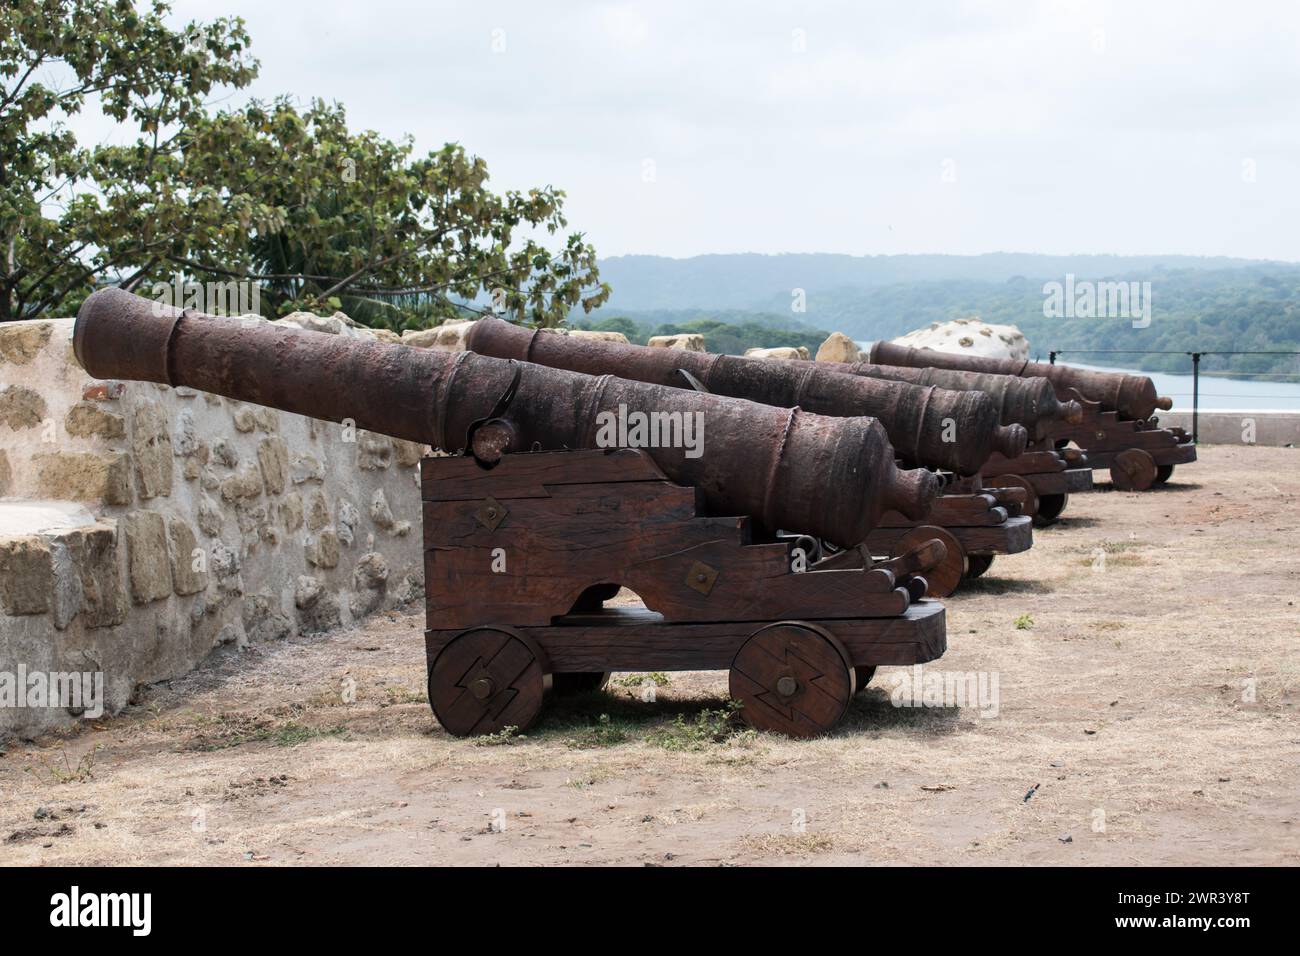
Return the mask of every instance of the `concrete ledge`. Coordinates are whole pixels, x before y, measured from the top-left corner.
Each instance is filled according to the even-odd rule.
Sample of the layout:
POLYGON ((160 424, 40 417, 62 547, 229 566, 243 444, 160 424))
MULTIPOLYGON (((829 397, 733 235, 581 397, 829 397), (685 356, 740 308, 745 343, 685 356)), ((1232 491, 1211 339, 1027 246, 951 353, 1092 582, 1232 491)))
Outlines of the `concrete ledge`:
MULTIPOLYGON (((1285 446, 1300 446, 1300 412, 1265 410, 1200 410, 1198 424, 1199 442, 1212 444, 1261 445, 1278 447, 1285 446)), ((1161 427, 1178 426, 1192 432, 1192 415, 1190 410, 1159 412, 1158 417, 1161 427)))

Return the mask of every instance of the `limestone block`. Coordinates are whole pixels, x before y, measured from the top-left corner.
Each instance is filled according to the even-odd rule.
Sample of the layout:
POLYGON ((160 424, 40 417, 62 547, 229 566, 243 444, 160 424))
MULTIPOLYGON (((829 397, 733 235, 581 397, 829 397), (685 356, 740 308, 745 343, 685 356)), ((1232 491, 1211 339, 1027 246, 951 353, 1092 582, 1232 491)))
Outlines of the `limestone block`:
POLYGON ((375 524, 382 528, 391 529, 394 524, 394 517, 388 504, 382 488, 376 490, 372 498, 370 508, 370 515, 375 524))
POLYGON ((200 445, 196 432, 193 413, 187 409, 178 414, 172 437, 173 451, 175 455, 183 457, 195 456, 199 451, 200 445))
POLYGON ((860 360, 860 350, 855 341, 848 336, 838 331, 832 333, 817 350, 816 361, 823 362, 854 363, 860 360))
POLYGON ((0 449, 0 498, 9 494, 12 484, 12 470, 8 458, 7 453, 4 449, 0 449))
POLYGON ((412 467, 418 464, 424 453, 425 445, 400 439, 390 439, 397 464, 403 467, 412 467))
POLYGON ((156 402, 141 402, 135 409, 132 422, 132 447, 136 468, 137 488, 141 499, 146 500, 161 496, 170 496, 173 477, 173 457, 168 418, 161 405, 156 402))
POLYGON ((0 539, 0 606, 9 615, 31 615, 48 613, 52 608, 55 577, 54 561, 49 542, 40 536, 24 535, 0 539))
POLYGON ((408 330, 402 333, 401 344, 411 347, 430 348, 447 351, 463 351, 465 347, 465 340, 472 328, 473 320, 449 320, 434 328, 419 330, 408 330))
POLYGON ((244 433, 252 432, 256 426, 256 419, 254 410, 250 407, 242 405, 234 409, 232 416, 234 425, 237 431, 244 433))
POLYGON ((703 334, 696 333, 682 334, 650 337, 647 343, 648 347, 665 348, 675 348, 689 351, 706 352, 703 334))
POLYGON ((315 531, 328 525, 331 519, 330 510, 323 494, 318 490, 313 492, 308 501, 306 517, 306 525, 308 530, 315 531))
POLYGON ((51 551, 54 581, 51 609, 52 622, 57 630, 64 630, 82 607, 83 593, 80 577, 74 564, 67 544, 62 535, 51 541, 51 551))
POLYGON ((387 469, 391 464, 393 453, 391 441, 388 437, 365 431, 360 431, 357 435, 357 446, 358 450, 357 465, 361 470, 370 471, 387 469))
POLYGON ((235 473, 222 480, 220 486, 220 493, 223 500, 228 501, 235 501, 242 498, 253 498, 262 495, 264 485, 261 471, 258 465, 250 460, 243 460, 239 465, 235 473))
POLYGON ((34 455, 33 462, 36 466, 42 495, 52 500, 91 501, 114 505, 129 505, 132 500, 129 457, 123 452, 53 452, 34 455))
POLYGON ((44 346, 49 342, 53 328, 52 322, 44 321, 23 321, 0 324, 0 363, 9 362, 18 365, 25 365, 31 362, 44 346))
POLYGON ((333 529, 324 529, 306 545, 306 559, 309 564, 325 569, 331 569, 337 567, 340 555, 340 545, 337 533, 333 529))
POLYGON ((258 593, 245 598, 242 610, 242 621, 245 634, 248 640, 253 642, 284 639, 293 633, 293 622, 281 612, 278 599, 268 593, 258 593))
POLYGON ((125 437, 125 419, 120 415, 104 410, 95 403, 82 401, 73 406, 66 415, 64 425, 69 435, 76 437, 91 437, 96 436, 108 439, 117 439, 125 437))
POLYGON ((290 471, 290 476, 294 485, 301 484, 308 482, 321 483, 324 479, 324 465, 313 455, 294 455, 290 471))
POLYGON ((300 624, 303 630, 311 632, 327 630, 339 626, 341 622, 341 609, 336 595, 327 592, 318 580, 309 576, 300 576, 297 581, 294 598, 295 605, 299 612, 300 624))
POLYGON ((201 553, 192 529, 184 520, 174 516, 168 518, 167 525, 174 592, 179 595, 187 595, 197 593, 205 589, 207 585, 207 574, 205 569, 195 569, 196 551, 201 553))
POLYGON ((87 629, 122 625, 127 616, 127 601, 123 591, 118 561, 116 523, 104 522, 67 532, 65 539, 72 562, 79 575, 82 593, 81 620, 87 629))
POLYGON ((337 526, 337 532, 340 540, 347 546, 351 546, 355 539, 355 530, 361 519, 360 513, 346 498, 340 502, 337 526))
POLYGON ((24 386, 11 385, 0 389, 0 423, 14 430, 38 427, 47 416, 48 410, 45 400, 38 392, 24 386))
POLYGON ((287 532, 295 532, 304 525, 304 513, 301 495, 296 492, 290 492, 279 505, 280 522, 287 532))
POLYGON ((612 342, 620 344, 631 344, 625 334, 615 331, 589 330, 575 329, 569 331, 568 335, 575 338, 612 342))
POLYGON ((266 437, 260 441, 257 453, 265 488, 267 494, 280 494, 284 492, 288 481, 288 449, 283 439, 278 437, 266 437))
POLYGON ((923 329, 913 331, 892 341, 899 344, 917 348, 927 348, 942 352, 1024 361, 1029 357, 1029 347, 1026 338, 1016 325, 988 325, 977 318, 966 318, 941 323, 935 322, 923 329))
POLYGON ((745 357, 763 359, 794 360, 805 360, 809 358, 807 349, 802 347, 776 347, 772 348, 748 348, 744 354, 745 357))
POLYGON ((128 572, 132 598, 135 604, 142 605, 168 597, 173 591, 170 559, 165 524, 162 514, 146 511, 134 511, 125 516, 124 523, 128 554, 128 572))
POLYGON ((211 444, 211 456, 216 463, 228 468, 235 468, 238 464, 238 455, 229 441, 224 438, 217 438, 211 444))

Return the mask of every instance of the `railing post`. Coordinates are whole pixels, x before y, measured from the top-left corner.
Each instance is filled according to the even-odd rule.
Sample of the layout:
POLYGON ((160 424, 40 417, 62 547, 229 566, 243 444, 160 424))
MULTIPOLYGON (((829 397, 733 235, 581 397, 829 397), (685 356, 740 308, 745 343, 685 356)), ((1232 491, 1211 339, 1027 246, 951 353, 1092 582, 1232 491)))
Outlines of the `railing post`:
POLYGON ((1194 445, 1198 443, 1199 397, 1199 370, 1201 355, 1200 351, 1191 353, 1193 368, 1193 399, 1192 422, 1192 436, 1194 445))
POLYGON ((1055 351, 1049 351, 1049 364, 1054 365, 1055 363, 1057 352, 1055 351))

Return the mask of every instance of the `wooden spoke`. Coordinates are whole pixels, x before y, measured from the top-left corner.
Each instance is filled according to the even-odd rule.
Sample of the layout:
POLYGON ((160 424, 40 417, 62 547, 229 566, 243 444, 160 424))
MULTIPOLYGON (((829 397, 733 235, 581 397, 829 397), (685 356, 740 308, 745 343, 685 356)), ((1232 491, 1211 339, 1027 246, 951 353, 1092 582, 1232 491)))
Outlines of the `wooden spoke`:
POLYGON ((447 731, 456 736, 475 736, 494 733, 511 726, 526 730, 538 718, 550 680, 545 653, 533 640, 510 628, 490 626, 469 630, 452 639, 438 655, 430 668, 428 694, 433 713, 447 731))
POLYGON ((933 539, 937 539, 943 543, 946 553, 943 560, 923 574, 928 585, 925 595, 932 598, 946 597, 954 592, 966 571, 967 554, 960 541, 948 530, 937 526, 922 525, 911 529, 894 542, 891 556, 899 557, 933 539))
POLYGON ((1129 448, 1117 454, 1110 468, 1112 483, 1117 490, 1126 491, 1143 491, 1148 489, 1156 482, 1157 470, 1154 460, 1148 452, 1142 449, 1129 448))
POLYGON ((744 720, 755 729, 804 738, 825 734, 842 718, 853 695, 855 677, 848 653, 835 637, 820 627, 796 622, 783 622, 763 627, 750 636, 737 653, 729 670, 730 695, 742 705, 740 713, 744 720))

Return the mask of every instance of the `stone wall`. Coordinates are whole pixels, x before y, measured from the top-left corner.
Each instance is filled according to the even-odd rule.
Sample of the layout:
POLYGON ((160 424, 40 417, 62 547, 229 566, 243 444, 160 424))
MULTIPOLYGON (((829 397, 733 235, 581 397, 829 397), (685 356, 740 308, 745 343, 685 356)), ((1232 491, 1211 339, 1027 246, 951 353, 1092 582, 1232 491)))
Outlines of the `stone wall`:
MULTIPOLYGON (((264 641, 352 624, 369 613, 417 599, 423 593, 417 470, 422 446, 185 389, 142 383, 91 380, 72 357, 71 319, 0 324, 0 672, 103 672, 106 710, 120 710, 137 686, 187 672, 216 646, 264 641)), ((0 733, 34 734, 71 720, 65 709, 14 708, 0 705, 0 733)), ((330 332, 370 334, 336 322, 330 332)))

